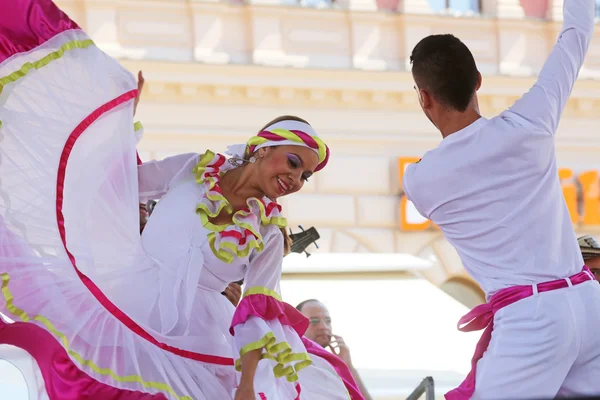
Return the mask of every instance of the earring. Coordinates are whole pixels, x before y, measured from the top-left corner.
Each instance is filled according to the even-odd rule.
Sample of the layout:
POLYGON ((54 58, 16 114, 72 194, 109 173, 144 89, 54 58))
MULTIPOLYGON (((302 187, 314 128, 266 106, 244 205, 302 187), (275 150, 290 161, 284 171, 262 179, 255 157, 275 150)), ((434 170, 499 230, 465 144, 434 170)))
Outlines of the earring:
POLYGON ((256 162, 256 158, 253 156, 248 159, 247 160, 240 157, 232 157, 228 159, 228 162, 232 165, 236 167, 240 167, 244 165, 246 163, 250 163, 252 164, 256 162))

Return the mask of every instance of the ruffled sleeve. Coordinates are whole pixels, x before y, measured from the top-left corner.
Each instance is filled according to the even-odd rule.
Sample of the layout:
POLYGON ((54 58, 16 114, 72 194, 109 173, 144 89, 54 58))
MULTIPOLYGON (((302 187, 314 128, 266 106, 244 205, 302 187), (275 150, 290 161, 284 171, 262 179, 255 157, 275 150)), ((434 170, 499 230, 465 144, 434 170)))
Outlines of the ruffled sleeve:
POLYGON ((236 352, 236 369, 241 371, 241 357, 250 351, 261 349, 262 355, 258 370, 268 374, 272 377, 285 379, 289 382, 296 382, 298 378, 297 372, 312 363, 301 339, 309 324, 308 320, 292 306, 282 301, 279 290, 283 256, 283 235, 274 225, 272 229, 276 230, 267 241, 263 250, 250 257, 249 264, 245 280, 247 288, 234 316, 230 330, 234 337, 236 352))
POLYGON ((197 164, 200 156, 196 153, 187 153, 166 158, 159 161, 151 161, 138 165, 138 181, 140 202, 145 202, 149 200, 155 200, 159 199, 176 183, 187 175, 191 175, 193 167, 197 164))

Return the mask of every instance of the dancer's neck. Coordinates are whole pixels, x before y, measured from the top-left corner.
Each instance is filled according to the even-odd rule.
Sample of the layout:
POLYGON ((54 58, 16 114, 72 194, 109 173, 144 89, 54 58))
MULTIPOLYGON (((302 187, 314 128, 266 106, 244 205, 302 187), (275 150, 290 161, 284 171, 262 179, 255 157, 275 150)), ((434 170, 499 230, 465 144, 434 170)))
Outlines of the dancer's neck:
POLYGON ((232 206, 234 212, 240 209, 245 208, 247 199, 252 198, 261 198, 265 195, 254 182, 256 182, 255 171, 252 170, 249 165, 245 165, 228 171, 221 177, 220 186, 224 196, 232 206))
POLYGON ((451 110, 447 111, 436 123, 436 125, 442 135, 443 139, 452 134, 462 130, 481 118, 481 116, 478 110, 474 108, 468 108, 466 111, 462 112, 451 110))

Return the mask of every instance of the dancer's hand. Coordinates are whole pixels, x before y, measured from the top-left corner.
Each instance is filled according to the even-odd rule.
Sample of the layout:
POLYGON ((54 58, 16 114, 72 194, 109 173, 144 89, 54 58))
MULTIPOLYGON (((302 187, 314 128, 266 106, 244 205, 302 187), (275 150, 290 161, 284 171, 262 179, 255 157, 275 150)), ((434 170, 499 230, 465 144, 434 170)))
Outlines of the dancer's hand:
POLYGON ((348 367, 352 367, 352 361, 351 359, 349 347, 345 344, 344 339, 340 336, 336 335, 332 335, 334 339, 330 342, 329 346, 333 353, 340 357, 348 367))
POLYGON ((243 385, 243 384, 238 387, 236 391, 234 400, 255 400, 256 398, 255 392, 253 387, 248 385, 243 385))
POLYGON ((140 233, 142 232, 146 224, 149 217, 149 213, 148 213, 146 205, 142 203, 139 204, 140 225, 140 233))
POLYGON ((134 115, 135 115, 142 91, 145 81, 142 71, 138 71, 138 92, 136 97, 134 101, 134 115))
POLYGON ((240 285, 234 282, 235 283, 230 283, 224 292, 226 297, 236 308, 240 300, 242 294, 242 290, 240 285))

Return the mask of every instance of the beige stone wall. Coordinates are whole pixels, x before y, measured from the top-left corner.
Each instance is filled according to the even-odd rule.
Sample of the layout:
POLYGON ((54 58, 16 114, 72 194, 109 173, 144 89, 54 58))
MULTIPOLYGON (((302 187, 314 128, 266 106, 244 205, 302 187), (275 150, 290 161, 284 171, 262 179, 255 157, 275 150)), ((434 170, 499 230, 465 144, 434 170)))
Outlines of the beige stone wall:
MULTIPOLYGON (((485 0, 484 12, 504 18, 451 18, 446 16, 384 13, 358 10, 375 9, 373 2, 352 0, 345 5, 351 10, 316 10, 255 3, 245 6, 190 0, 122 0, 90 1, 64 0, 58 2, 84 27, 100 47, 117 58, 131 71, 143 70, 147 80, 139 115, 147 131, 139 149, 144 159, 209 148, 222 152, 228 144, 242 142, 273 117, 289 113, 308 118, 329 143, 333 153, 329 167, 309 181, 302 193, 282 201, 291 224, 316 225, 322 235, 321 252, 405 252, 436 260, 437 266, 424 276, 469 306, 482 300, 477 288, 467 277, 454 250, 443 239, 439 231, 401 232, 399 220, 401 189, 398 180, 397 157, 421 155, 441 139, 419 109, 406 61, 410 50, 419 39, 431 33, 450 32, 462 38, 472 49, 485 79, 479 98, 483 113, 490 117, 504 110, 535 82, 531 77, 539 71, 557 35, 561 23, 521 19, 519 0, 485 0)), ((592 44, 581 78, 565 111, 557 141, 559 164, 576 170, 599 169, 600 82, 600 48, 600 29, 592 44)), ((402 4, 408 12, 427 13, 427 1, 407 0, 402 4)), ((554 3, 550 15, 560 20, 560 7, 554 3)), ((593 232, 596 228, 577 229, 593 232)))

